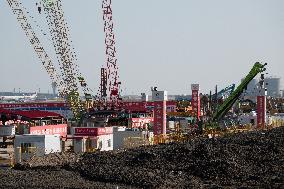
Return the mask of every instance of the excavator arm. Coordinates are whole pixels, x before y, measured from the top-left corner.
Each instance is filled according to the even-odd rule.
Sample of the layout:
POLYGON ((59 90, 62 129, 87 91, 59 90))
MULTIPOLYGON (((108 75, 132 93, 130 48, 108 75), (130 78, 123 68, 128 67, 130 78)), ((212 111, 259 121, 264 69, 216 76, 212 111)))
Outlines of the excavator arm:
POLYGON ((214 114, 213 117, 213 121, 218 121, 222 118, 223 118, 226 113, 228 112, 247 86, 252 79, 259 73, 263 72, 267 69, 264 67, 268 64, 267 63, 263 64, 256 62, 253 67, 250 71, 249 73, 237 88, 236 90, 232 92, 232 93, 217 110, 214 114))

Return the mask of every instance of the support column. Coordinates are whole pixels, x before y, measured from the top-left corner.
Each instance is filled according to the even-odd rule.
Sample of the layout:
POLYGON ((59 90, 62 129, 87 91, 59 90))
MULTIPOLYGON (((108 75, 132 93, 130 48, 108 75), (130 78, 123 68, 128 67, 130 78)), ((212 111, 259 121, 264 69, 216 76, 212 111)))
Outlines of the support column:
POLYGON ((192 105, 192 109, 196 118, 199 119, 200 115, 200 100, 199 91, 200 87, 199 84, 193 84, 191 85, 192 95, 192 99, 191 103, 192 105))
POLYGON ((266 121, 266 94, 267 92, 263 87, 260 92, 260 94, 261 95, 257 96, 257 128, 263 129, 264 127, 265 129, 266 121))
POLYGON ((161 134, 165 135, 166 133, 166 107, 167 95, 167 91, 152 91, 152 98, 154 102, 154 125, 153 129, 154 135, 161 135, 161 134))

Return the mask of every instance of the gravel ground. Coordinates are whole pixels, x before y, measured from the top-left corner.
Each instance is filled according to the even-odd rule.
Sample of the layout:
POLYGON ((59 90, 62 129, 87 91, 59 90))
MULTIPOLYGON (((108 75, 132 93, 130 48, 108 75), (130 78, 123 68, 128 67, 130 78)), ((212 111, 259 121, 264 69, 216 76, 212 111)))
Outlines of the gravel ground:
POLYGON ((87 180, 81 177, 79 173, 72 171, 68 171, 63 169, 59 171, 53 170, 27 170, 23 171, 19 170, 0 170, 0 188, 10 189, 19 189, 23 188, 28 189, 43 189, 47 188, 64 189, 73 188, 77 189, 86 188, 84 189, 91 188, 96 188, 118 189, 129 188, 131 187, 122 186, 121 184, 117 184, 97 182, 87 180))
POLYGON ((217 139, 198 138, 188 143, 173 143, 165 145, 161 145, 144 147, 122 151, 87 153, 83 155, 67 154, 51 154, 43 158, 36 158, 31 161, 18 165, 12 170, 0 170, 0 179, 1 187, 10 188, 65 188, 124 188, 274 188, 284 188, 284 126, 267 131, 257 131, 246 133, 231 134, 217 139))

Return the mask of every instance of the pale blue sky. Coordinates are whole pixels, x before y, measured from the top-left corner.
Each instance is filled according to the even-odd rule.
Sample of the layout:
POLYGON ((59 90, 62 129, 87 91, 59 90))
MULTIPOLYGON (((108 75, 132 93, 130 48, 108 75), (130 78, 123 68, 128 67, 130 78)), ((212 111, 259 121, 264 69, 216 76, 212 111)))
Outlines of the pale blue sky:
MULTIPOLYGON (((124 90, 129 94, 139 94, 143 92, 149 93, 151 86, 156 86, 162 90, 168 90, 170 94, 190 94, 190 83, 200 83, 203 92, 208 92, 217 84, 222 88, 233 83, 238 83, 248 72, 255 61, 268 62, 268 70, 271 75, 284 77, 284 0, 135 0, 113 0, 113 12, 117 45, 119 72, 124 90)), ((0 0, 0 15, 1 21, 0 50, 1 76, 2 80, 0 86, 0 91, 12 91, 14 87, 27 91, 35 91, 40 87, 42 92, 51 91, 50 82, 47 74, 35 54, 28 41, 7 4, 6 0, 0 0)), ((81 71, 86 78, 89 85, 96 91, 100 81, 100 68, 104 63, 105 58, 104 51, 104 37, 101 4, 101 0, 62 0, 66 18, 70 28, 73 42, 78 56, 78 63, 81 71)), ((43 15, 37 14, 35 4, 36 0, 21 0, 29 11, 41 28, 47 32, 43 15)), ((53 54, 53 50, 45 38, 43 38, 47 51, 53 54)))

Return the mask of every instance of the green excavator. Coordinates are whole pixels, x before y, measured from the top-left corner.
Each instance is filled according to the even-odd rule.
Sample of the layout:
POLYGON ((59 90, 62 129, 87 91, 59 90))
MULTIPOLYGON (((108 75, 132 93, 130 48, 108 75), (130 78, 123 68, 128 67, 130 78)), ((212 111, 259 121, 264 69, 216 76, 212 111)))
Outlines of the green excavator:
POLYGON ((266 67, 267 63, 263 64, 256 62, 248 74, 242 81, 240 84, 222 104, 216 111, 213 115, 212 117, 209 125, 218 127, 219 120, 220 121, 232 107, 234 103, 235 103, 242 93, 246 88, 249 83, 257 74, 265 71, 266 70, 265 65, 266 67))

